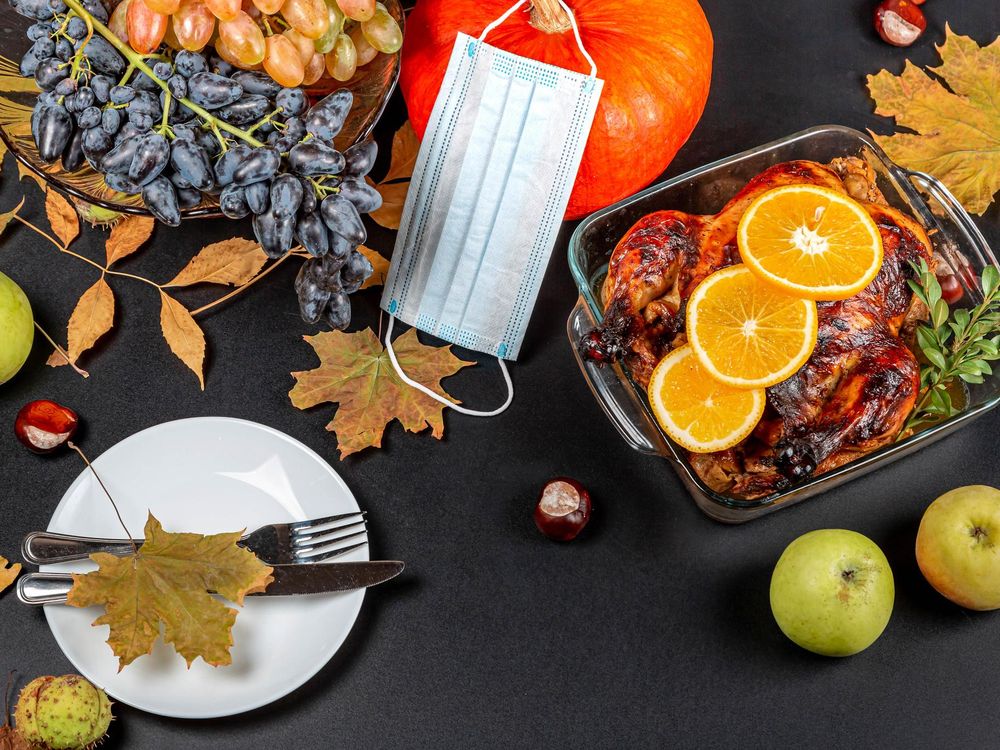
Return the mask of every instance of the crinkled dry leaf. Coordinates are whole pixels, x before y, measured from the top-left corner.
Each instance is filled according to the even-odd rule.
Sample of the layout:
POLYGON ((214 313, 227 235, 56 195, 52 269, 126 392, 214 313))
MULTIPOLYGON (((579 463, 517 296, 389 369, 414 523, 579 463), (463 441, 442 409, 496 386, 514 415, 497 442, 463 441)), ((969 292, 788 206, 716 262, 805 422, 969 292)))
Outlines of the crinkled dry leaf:
POLYGON ((232 238, 205 246, 172 281, 165 285, 169 287, 189 286, 194 284, 203 283, 225 284, 237 286, 244 284, 256 275, 267 261, 267 257, 257 242, 242 238, 232 238))
POLYGON ((161 329, 165 339, 173 353, 196 374, 202 390, 204 390, 204 378, 203 371, 206 346, 204 334, 187 309, 178 302, 161 291, 161 313, 160 317, 161 329))
POLYGON ((73 575, 74 582, 66 603, 77 607, 104 606, 106 612, 92 624, 110 626, 108 643, 119 660, 119 671, 140 656, 150 653, 162 627, 165 642, 173 645, 189 666, 198 656, 213 667, 231 663, 232 628, 238 613, 207 592, 214 592, 230 601, 241 605, 246 594, 263 591, 272 580, 272 569, 247 550, 236 545, 242 532, 207 535, 166 532, 151 513, 145 527, 144 542, 137 554, 120 557, 104 553, 93 554, 90 558, 99 566, 96 572, 73 575))
MULTIPOLYGON (((24 199, 23 196, 21 200, 15 208, 8 212, 0 214, 0 235, 4 232, 9 224, 22 207, 24 203, 24 199)), ((0 155, 0 159, 2 159, 2 155, 0 155)))
POLYGON ((15 563, 11 564, 4 557, 0 556, 0 593, 11 585, 18 576, 21 571, 22 567, 20 563, 15 563))
POLYGON ((408 120, 394 135, 389 169, 382 181, 377 184, 372 183, 383 197, 383 205, 378 209, 370 213, 371 218, 382 226, 391 229, 398 229, 405 200, 419 150, 420 143, 408 120))
POLYGON ((926 172, 940 179, 971 213, 985 213, 1000 185, 1000 37, 986 47, 980 47, 973 39, 955 34, 947 26, 945 43, 937 47, 943 64, 931 70, 943 79, 948 88, 908 61, 901 76, 896 76, 884 70, 868 77, 868 88, 875 102, 877 114, 895 118, 896 125, 914 131, 887 136, 873 135, 889 157, 906 168, 926 172))
MULTIPOLYGON (((370 328, 356 333, 326 332, 305 339, 314 349, 320 360, 320 366, 313 370, 291 373, 297 382, 288 395, 296 408, 305 409, 324 402, 339 403, 339 408, 326 429, 336 432, 341 458, 369 447, 380 447, 385 427, 397 418, 406 430, 417 433, 431 426, 433 436, 439 439, 444 435, 443 405, 401 381, 392 366, 385 350, 370 328)), ((409 376, 444 396, 450 397, 440 384, 441 380, 474 363, 462 361, 452 354, 449 346, 439 347, 426 346, 419 341, 414 328, 395 339, 394 348, 400 365, 409 376)))
MULTIPOLYGON (((113 328, 115 301, 112 290, 102 274, 98 281, 84 293, 78 302, 70 318, 68 325, 68 347, 67 352, 71 361, 75 362, 82 354, 93 346, 99 338, 113 328)), ((61 363, 65 358, 59 355, 58 359, 61 363)))
POLYGON ((376 251, 366 246, 362 245, 357 249, 367 257, 373 267, 373 273, 363 284, 361 288, 365 289, 370 287, 383 285, 390 266, 390 261, 376 251))
POLYGON ((106 261, 108 268, 114 263, 136 252, 151 236, 154 226, 154 220, 150 217, 128 215, 113 227, 106 243, 106 261))
POLYGON ((58 239, 62 241, 64 247, 68 247, 80 233, 79 217, 72 205, 57 191, 49 188, 46 192, 45 210, 48 220, 53 231, 58 239))

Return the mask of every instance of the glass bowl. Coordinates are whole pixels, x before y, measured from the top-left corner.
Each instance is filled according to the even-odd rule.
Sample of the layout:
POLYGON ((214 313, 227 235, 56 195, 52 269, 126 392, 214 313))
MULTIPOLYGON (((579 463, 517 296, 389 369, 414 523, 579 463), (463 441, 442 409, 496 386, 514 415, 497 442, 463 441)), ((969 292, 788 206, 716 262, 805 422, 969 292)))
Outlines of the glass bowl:
POLYGON ((698 214, 716 214, 751 178, 774 164, 800 158, 825 163, 837 157, 857 156, 869 162, 876 171, 878 186, 889 203, 912 216, 926 228, 940 260, 966 287, 962 305, 983 300, 977 281, 986 265, 998 265, 989 245, 966 211, 940 182, 927 174, 908 171, 894 164, 870 137, 844 126, 818 126, 701 167, 652 187, 588 217, 577 228, 569 243, 569 265, 580 294, 566 327, 581 370, 600 406, 628 444, 639 452, 668 459, 695 502, 708 516, 724 522, 740 523, 819 494, 898 459, 953 432, 1000 404, 1000 368, 982 384, 968 386, 966 407, 961 413, 837 468, 764 498, 744 499, 714 491, 703 482, 692 467, 685 452, 661 431, 647 404, 644 390, 635 384, 621 365, 600 367, 579 355, 580 340, 602 319, 601 290, 611 252, 625 232, 641 217, 656 210, 673 209, 698 214))
MULTIPOLYGON (((19 162, 60 191, 85 202, 118 212, 139 215, 151 215, 143 204, 140 196, 119 193, 107 187, 101 175, 86 164, 74 173, 64 172, 58 162, 47 166, 39 158, 30 131, 29 119, 37 92, 33 81, 19 77, 17 67, 22 56, 32 45, 25 32, 33 21, 16 13, 4 3, 0 11, 3 24, 0 30, 0 139, 19 162)), ((372 62, 360 69, 350 81, 342 83, 326 77, 306 91, 311 101, 316 101, 336 89, 349 88, 354 95, 354 104, 336 141, 337 148, 342 150, 369 136, 386 106, 398 79, 401 55, 379 54, 372 62)), ((216 201, 206 196, 200 205, 181 210, 182 218, 206 218, 222 216, 216 201)), ((381 0, 403 29, 404 13, 399 0, 381 0)))

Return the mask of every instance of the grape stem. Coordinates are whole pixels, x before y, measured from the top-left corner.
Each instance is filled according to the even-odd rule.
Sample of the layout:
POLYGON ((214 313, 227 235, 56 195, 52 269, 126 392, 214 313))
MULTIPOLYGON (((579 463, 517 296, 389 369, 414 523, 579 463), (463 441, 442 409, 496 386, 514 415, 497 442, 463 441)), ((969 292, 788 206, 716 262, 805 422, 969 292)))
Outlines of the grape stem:
MULTIPOLYGON (((94 29, 120 53, 125 57, 131 67, 144 73, 165 92, 169 93, 169 88, 165 82, 159 79, 141 56, 119 38, 106 26, 90 14, 78 0, 65 0, 65 4, 79 15, 92 24, 94 29)), ((216 118, 203 108, 186 98, 179 98, 178 102, 186 106, 215 128, 223 130, 255 147, 261 147, 266 145, 243 130, 223 120, 216 118)))

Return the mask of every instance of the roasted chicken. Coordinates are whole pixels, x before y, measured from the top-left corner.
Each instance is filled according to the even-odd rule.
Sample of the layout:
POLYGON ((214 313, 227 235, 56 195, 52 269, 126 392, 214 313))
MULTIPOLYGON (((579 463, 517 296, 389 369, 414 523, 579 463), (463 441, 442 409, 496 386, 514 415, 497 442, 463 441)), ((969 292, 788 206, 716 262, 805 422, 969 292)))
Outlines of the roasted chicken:
POLYGON ((767 411, 752 435, 734 448, 716 453, 689 455, 693 468, 712 489, 745 498, 767 496, 813 474, 825 472, 891 442, 912 410, 919 388, 919 365, 904 339, 914 323, 927 314, 906 283, 914 275, 909 262, 923 259, 933 268, 933 247, 921 224, 885 203, 868 164, 850 157, 825 165, 808 161, 783 162, 757 175, 715 216, 692 215, 676 211, 659 211, 643 217, 627 232, 612 253, 604 287, 605 319, 582 343, 583 355, 603 363, 621 359, 637 383, 645 388, 656 363, 671 350, 684 343, 684 309, 690 294, 709 273, 741 261, 735 238, 740 217, 752 201, 763 192, 786 184, 810 183, 847 193, 864 205, 875 221, 883 239, 884 259, 878 276, 858 295, 842 301, 819 303, 819 338, 811 358, 793 377, 767 389, 767 411))

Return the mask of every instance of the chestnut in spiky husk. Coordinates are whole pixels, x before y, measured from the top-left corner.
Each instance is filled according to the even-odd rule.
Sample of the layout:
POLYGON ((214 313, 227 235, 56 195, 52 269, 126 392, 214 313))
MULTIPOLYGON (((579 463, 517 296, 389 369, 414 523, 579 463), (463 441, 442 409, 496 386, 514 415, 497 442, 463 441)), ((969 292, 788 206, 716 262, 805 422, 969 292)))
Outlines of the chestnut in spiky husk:
POLYGON ((82 750, 94 747, 105 735, 112 719, 111 704, 105 692, 79 675, 44 676, 34 679, 22 689, 15 710, 16 729, 25 740, 56 750, 82 750))

